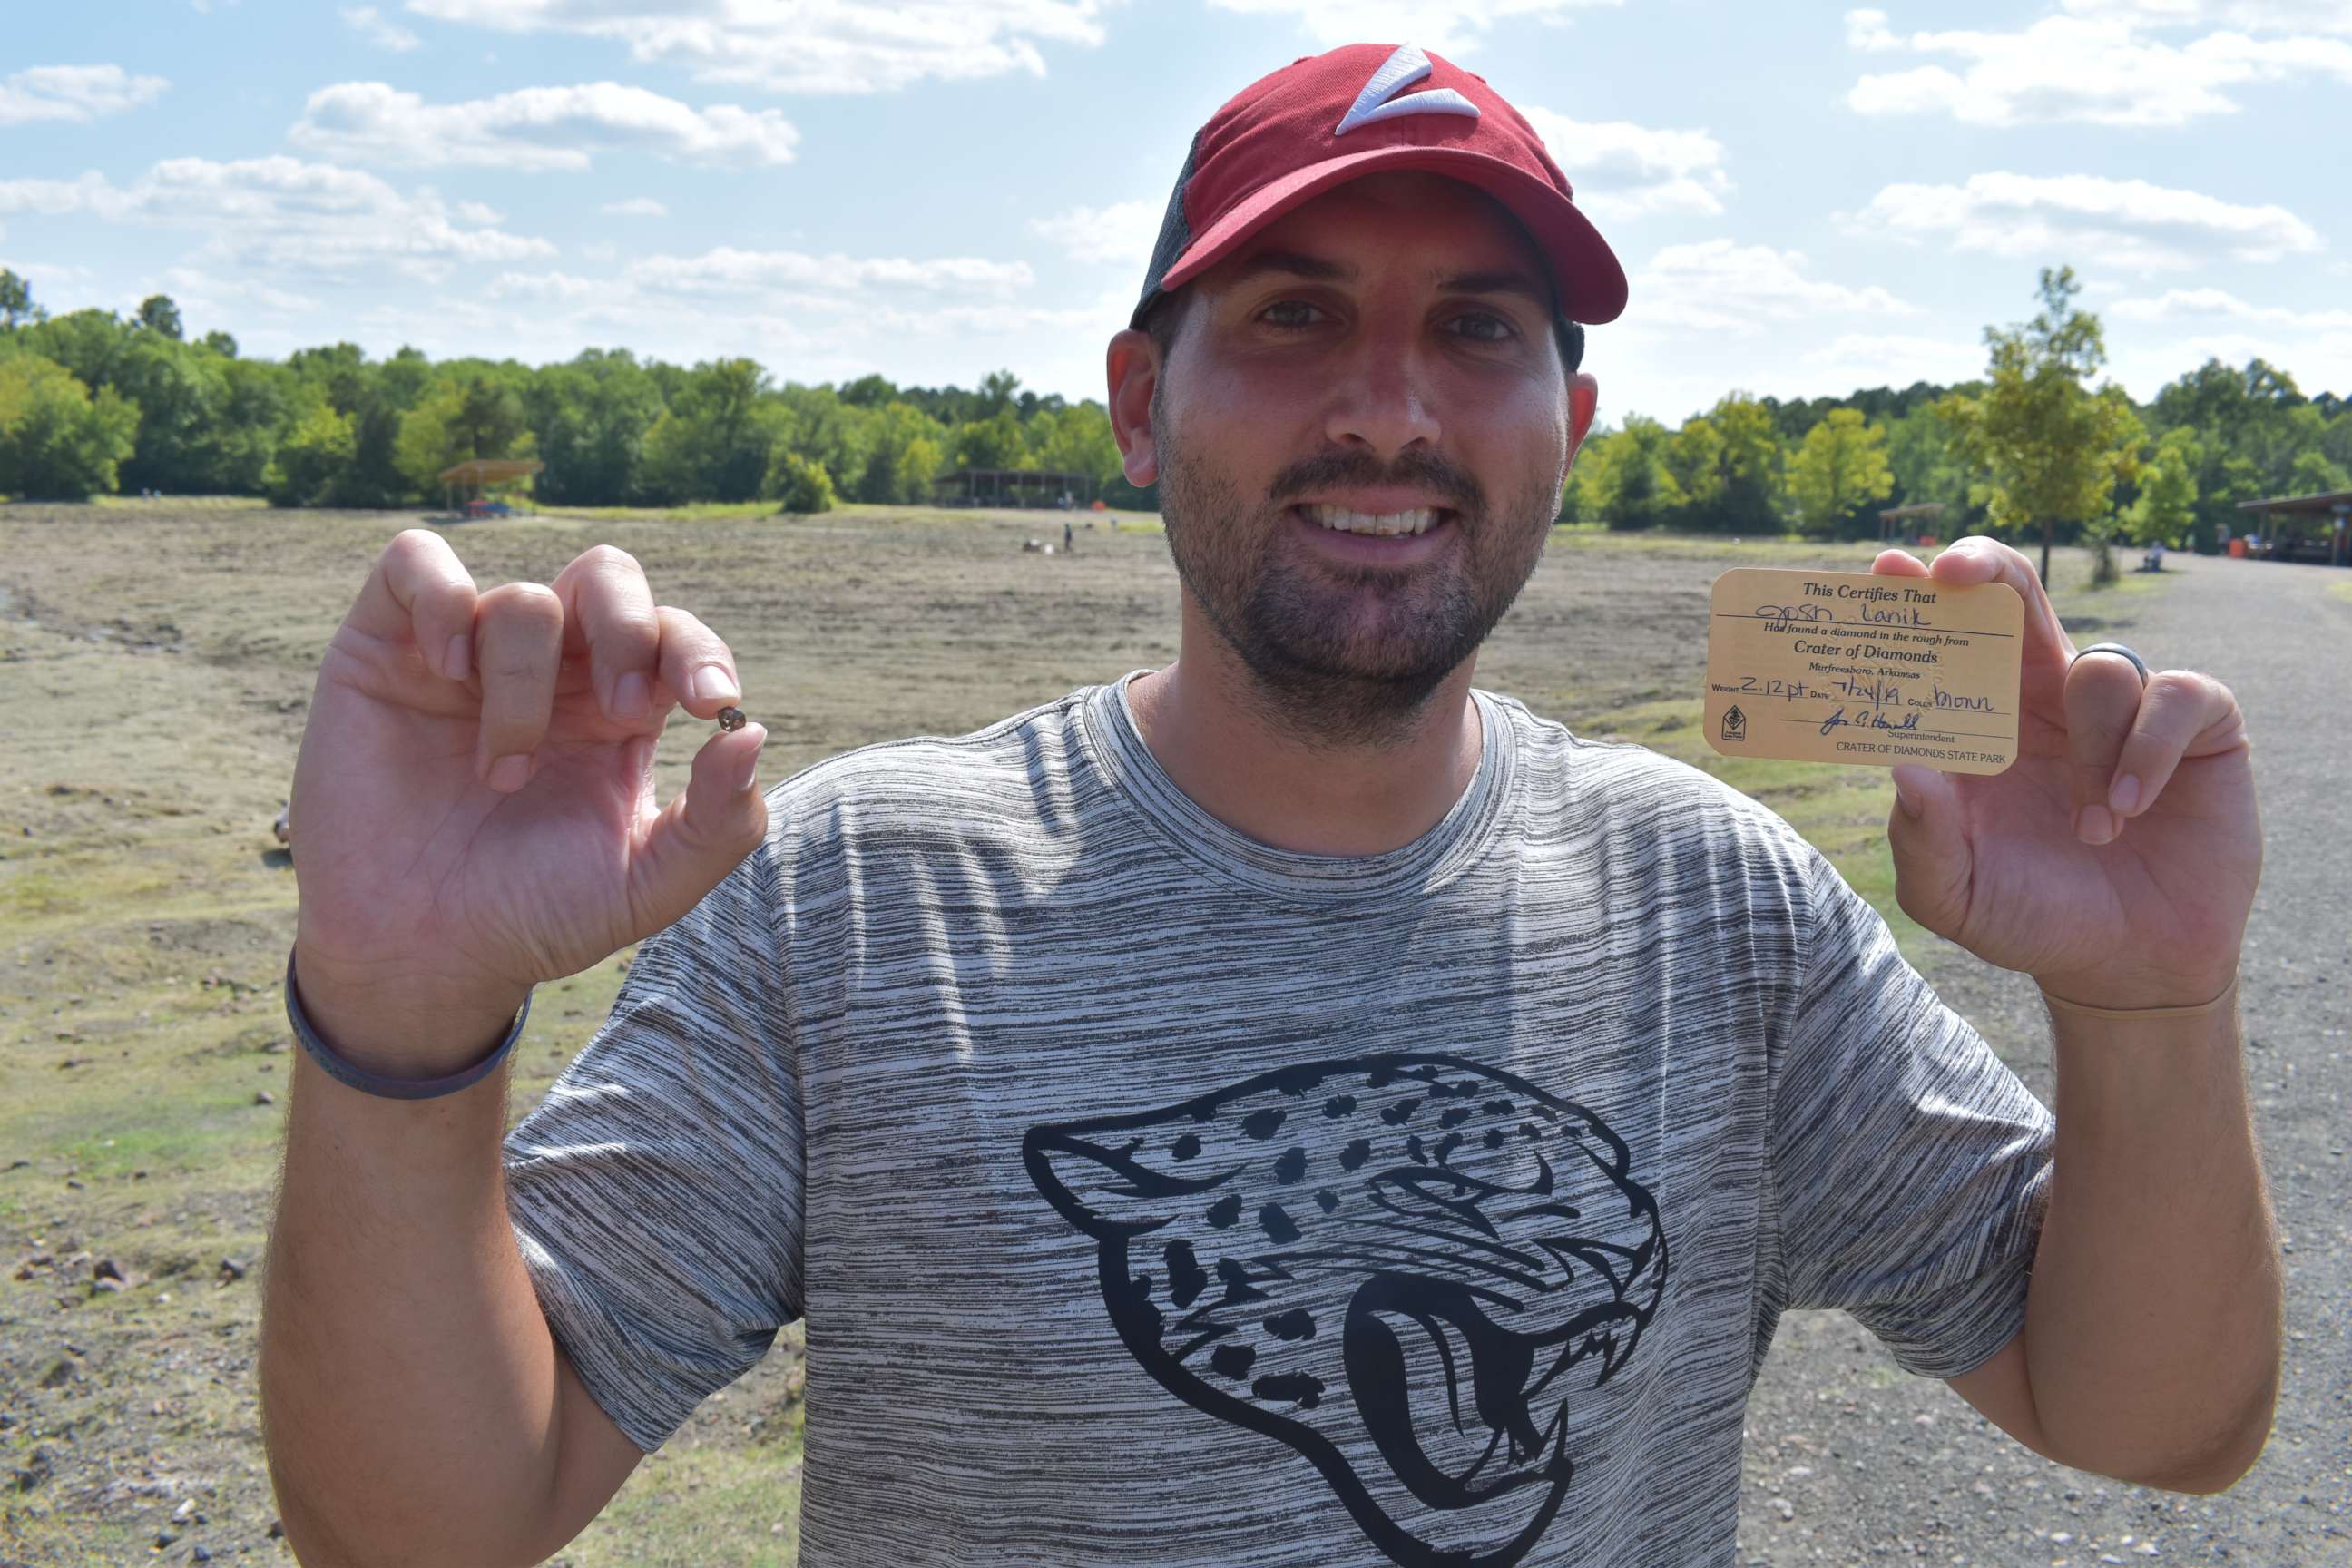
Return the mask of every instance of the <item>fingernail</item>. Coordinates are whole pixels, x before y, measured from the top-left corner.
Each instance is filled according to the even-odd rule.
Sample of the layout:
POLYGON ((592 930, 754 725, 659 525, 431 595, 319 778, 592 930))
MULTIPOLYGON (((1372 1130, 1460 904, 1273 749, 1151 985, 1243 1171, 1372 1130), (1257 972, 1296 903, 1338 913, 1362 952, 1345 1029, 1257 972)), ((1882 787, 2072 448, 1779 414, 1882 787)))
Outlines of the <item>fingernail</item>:
POLYGON ((1916 820, 1921 816, 1922 803, 1915 791, 1906 785, 1906 782, 1898 778, 1894 781, 1899 806, 1906 816, 1916 820))
POLYGON ((2109 805, 2117 816, 2127 816, 2137 809, 2140 800, 2141 783, 2133 775, 2121 775, 2111 785, 2108 800, 2109 805))
POLYGON ((618 717, 634 720, 646 717, 650 708, 649 686, 646 677, 640 672, 632 671, 622 675, 616 685, 614 694, 614 711, 618 717))
POLYGON ((756 782, 760 753, 756 747, 743 763, 740 772, 736 788, 739 794, 751 789, 756 782))
POLYGON ((451 637, 445 654, 444 673, 451 681, 462 681, 467 678, 470 661, 470 637, 461 634, 451 637))
POLYGON ((692 677, 692 689, 697 699, 702 701, 733 703, 740 701, 740 691, 732 676, 722 667, 716 665, 705 665, 695 671, 692 677))
POLYGON ((490 787, 502 794, 512 794, 523 787, 530 778, 530 757, 526 754, 509 754, 498 759, 490 771, 488 781, 490 787))
POLYGON ((2108 808, 2102 805, 2090 805, 2081 810, 2077 824, 2078 838, 2084 843, 2095 846, 2109 843, 2116 835, 2116 822, 2108 808))

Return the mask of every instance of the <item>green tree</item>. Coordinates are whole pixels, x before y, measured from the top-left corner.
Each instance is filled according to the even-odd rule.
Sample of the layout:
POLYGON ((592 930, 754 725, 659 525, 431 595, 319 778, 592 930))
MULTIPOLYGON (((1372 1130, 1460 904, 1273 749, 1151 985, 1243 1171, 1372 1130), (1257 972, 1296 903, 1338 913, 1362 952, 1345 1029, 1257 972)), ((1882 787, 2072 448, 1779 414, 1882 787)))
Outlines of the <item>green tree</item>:
POLYGON ((1777 435, 1770 408, 1746 393, 1734 392, 1720 399, 1706 417, 1721 444, 1717 462, 1722 480, 1714 503, 1718 525, 1740 534, 1779 532, 1785 464, 1784 450, 1777 435))
POLYGON ((95 394, 65 368, 42 355, 18 353, 0 359, 0 494, 78 500, 116 489, 119 466, 134 449, 140 416, 138 408, 110 386, 95 394))
POLYGON ((0 268, 0 327, 14 331, 20 323, 34 317, 35 307, 28 285, 24 279, 7 268, 0 268))
POLYGON ((1883 426, 1866 424, 1861 410, 1836 407, 1809 431, 1789 468, 1790 487, 1806 531, 1824 537, 1835 536, 1862 507, 1890 495, 1895 485, 1886 453, 1886 433, 1883 426))
POLYGON ((948 434, 946 426, 904 401, 893 401, 871 415, 867 436, 868 461, 854 489, 857 499, 866 502, 912 503, 929 500, 931 480, 944 460, 948 434))
POLYGON ((351 479, 356 449, 356 418, 338 411, 325 398, 314 395, 302 412, 295 417, 281 437, 267 473, 266 491, 272 504, 284 507, 306 507, 335 504, 341 498, 340 488, 351 479))
POLYGON ((2341 492, 2352 489, 2352 474, 2347 474, 2346 467, 2333 460, 2323 451, 2314 448, 2300 452, 2294 460, 2285 488, 2288 493, 2304 495, 2341 492))
POLYGON ((2132 542, 2143 546, 2177 542, 2192 527, 2196 517, 2197 489, 2195 473, 2204 456, 2191 430, 2184 426, 2168 432, 2158 442, 2153 458, 2141 473, 2138 495, 2125 515, 2125 524, 2132 542))
POLYGON ((1711 419, 1702 416, 1688 419, 1674 436, 1667 447, 1664 459, 1682 492, 1685 506, 1704 527, 1721 500, 1725 487, 1722 437, 1711 419))
POLYGON ((1989 473, 1989 516, 1996 527, 2040 530, 2042 574, 2046 581, 2055 529, 2062 523, 2089 525, 2107 516, 2116 479, 2129 472, 2141 430, 2126 397, 2095 395, 2084 383, 2106 360, 2098 318, 2073 305, 2081 289, 2071 268, 2041 271, 2039 291, 2042 309, 2031 321, 2010 328, 1987 328, 1990 384, 1980 395, 1955 394, 1940 404, 1964 450, 1989 473))
POLYGON ((536 486, 543 500, 564 505, 616 505, 635 500, 646 435, 665 410, 660 387, 647 370, 628 351, 589 349, 567 363, 545 367, 533 376, 524 398, 540 459, 547 465, 536 486))
POLYGON ((736 501, 754 499, 762 493, 782 423, 779 412, 766 402, 767 374, 754 361, 739 358, 703 362, 678 379, 667 410, 648 431, 640 475, 641 495, 657 505, 693 500, 736 501))
POLYGON ((1034 466, 1019 417, 1010 404, 1000 406, 992 416, 956 426, 953 433, 956 461, 959 467, 1002 469, 1027 468, 1034 466))
POLYGON ((1121 458, 1105 406, 1091 400, 1058 411, 1042 410, 1031 419, 1027 434, 1038 467, 1048 469, 1083 475, 1098 486, 1120 473, 1121 458))
POLYGON ((823 464, 795 452, 779 448, 774 469, 770 476, 770 490, 778 500, 781 511, 797 514, 810 514, 831 510, 837 498, 831 476, 823 464))
POLYGON ((1612 529, 1641 529, 1665 525, 1685 503, 1681 489, 1665 460, 1673 437, 1660 421, 1632 414, 1621 429, 1593 444, 1592 458, 1597 459, 1592 503, 1612 529))
POLYGON ((183 322, 177 306, 168 296, 158 294, 144 299, 138 307, 137 321, 139 325, 171 340, 179 341, 184 337, 183 322))

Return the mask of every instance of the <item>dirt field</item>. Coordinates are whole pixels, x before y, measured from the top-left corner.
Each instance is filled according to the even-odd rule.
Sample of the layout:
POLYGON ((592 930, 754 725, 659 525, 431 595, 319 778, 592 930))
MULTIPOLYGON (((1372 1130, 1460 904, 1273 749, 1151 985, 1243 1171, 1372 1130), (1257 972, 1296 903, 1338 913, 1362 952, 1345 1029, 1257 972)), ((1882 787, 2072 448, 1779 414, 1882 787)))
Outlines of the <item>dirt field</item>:
MULTIPOLYGON (((260 1457, 253 1374, 257 1279, 289 1064, 279 984, 293 925, 294 878, 268 827, 285 795, 320 647, 403 515, 131 507, 0 509, 0 1565, 286 1559, 260 1457)), ((812 520, 597 521, 539 518, 464 525, 450 536, 479 584, 548 578, 590 543, 613 542, 643 561, 660 600, 694 609, 737 649, 750 711, 771 731, 765 778, 871 740, 969 730, 1086 683, 1164 662, 1174 651, 1177 585, 1155 522, 1082 515, 1074 555, 1024 553, 1024 536, 1058 539, 1063 517, 858 510, 812 520)), ((1868 549, 1562 536, 1482 660, 1480 680, 1584 731, 1623 733, 1716 768, 1789 816, 1885 908, 1883 772, 1723 762, 1697 742, 1694 724, 1707 584, 1729 564, 1867 566, 1868 549)), ((759 1371, 711 1402, 560 1561, 586 1565, 791 1563, 797 1506, 800 1348, 782 1342, 759 1371)), ((513 1114, 527 1109, 607 1011, 625 956, 543 991, 517 1058, 513 1114)), ((2137 586, 2071 606, 2089 630, 2135 602, 2137 586)), ((663 748, 664 793, 681 786, 692 725, 663 748)))

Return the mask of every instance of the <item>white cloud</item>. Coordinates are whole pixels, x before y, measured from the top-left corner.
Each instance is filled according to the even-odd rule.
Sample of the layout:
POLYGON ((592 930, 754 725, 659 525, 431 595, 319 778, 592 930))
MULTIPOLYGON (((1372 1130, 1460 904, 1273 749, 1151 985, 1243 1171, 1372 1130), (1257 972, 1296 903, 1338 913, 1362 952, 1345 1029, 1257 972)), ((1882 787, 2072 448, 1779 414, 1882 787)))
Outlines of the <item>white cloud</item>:
POLYGON ((1148 201, 1132 201, 1102 207, 1077 206, 1053 216, 1031 220, 1031 229, 1059 246, 1074 258, 1083 263, 1128 266, 1140 275, 1150 259, 1164 214, 1164 205, 1148 201))
POLYGON ((340 15, 344 22, 376 47, 393 52, 406 52, 419 47, 420 40, 415 33, 383 17, 375 6, 341 7, 340 15))
POLYGON ((1620 5, 1622 0, 1210 0, 1214 8, 1247 15, 1296 17, 1300 32, 1325 47, 1366 40, 1412 41, 1444 56, 1475 47, 1497 23, 1527 16, 1558 24, 1572 10, 1620 5))
POLYGON ((503 273, 484 289, 484 297, 494 300, 520 297, 561 300, 588 298, 611 288, 610 284, 558 271, 540 274, 503 273))
POLYGON ((461 201, 456 205, 455 210, 459 218, 466 222, 480 225, 495 226, 504 221, 502 214, 486 204, 471 201, 461 201))
POLYGON ((607 81, 572 87, 527 89, 468 102, 428 106, 420 96, 377 81, 331 85, 312 93, 289 136, 297 144, 346 161, 414 166, 463 164, 532 171, 587 169, 595 152, 633 152, 704 163, 772 165, 790 163, 798 132, 779 112, 721 105, 701 110, 639 88, 607 81))
POLYGON ((1845 333, 1801 355, 1810 381, 1815 384, 1858 387, 1882 385, 1902 387, 1920 380, 1947 384, 1980 377, 1986 370, 1986 350, 1981 342, 1957 341, 1912 335, 1845 333))
POLYGON ((1907 317, 1917 310, 1877 285, 1853 287, 1806 277, 1806 259, 1801 253, 1720 239, 1662 247, 1629 283, 1633 308, 1640 323, 1716 332, 1750 333, 1770 323, 1853 312, 1907 317))
POLYGON ((2163 323, 2229 321, 2282 327, 2307 332, 2352 332, 2352 308, 2301 310, 2286 307, 2255 305, 2217 288, 2168 290, 2158 296, 2121 300, 2109 308, 2107 313, 2116 320, 2137 322, 2163 323))
POLYGON ((1856 231, 1936 241, 1961 249, 2141 272, 2187 268, 2219 257, 2264 263, 2321 249, 2319 236, 2303 220, 2279 205, 2242 206, 2193 191, 2089 175, 2040 177, 2007 173, 1973 174, 1963 185, 1900 184, 1884 187, 1850 224, 1856 231))
POLYGON ((31 179, 0 180, 0 215, 88 213, 104 221, 192 230, 206 237, 197 256, 205 262, 255 275, 355 276, 381 264, 422 279, 437 279, 459 264, 519 260, 554 253, 546 240, 510 235, 492 226, 467 226, 436 193, 425 187, 405 195, 371 174, 281 156, 224 163, 194 157, 163 161, 129 186, 117 186, 95 172, 71 181, 31 179))
POLYGON ((1105 37, 1098 16, 1113 0, 709 0, 691 5, 667 5, 641 0, 408 0, 408 10, 433 18, 519 33, 558 32, 620 42, 638 62, 684 65, 700 80, 751 84, 776 91, 852 93, 894 90, 926 79, 969 80, 1023 71, 1041 77, 1046 73, 1040 43, 1097 47, 1105 37))
POLYGON ((2305 73, 2326 75, 2352 84, 2352 43, 2305 32, 2257 38, 2242 32, 2214 32, 2183 44, 2147 35, 2149 29, 2232 18, 2261 27, 2303 26, 2352 33, 2347 7, 2313 5, 2199 5, 2193 0, 2084 0, 2019 31, 1892 32, 1885 12, 1867 8, 1846 13, 1848 46, 1863 53, 1941 57, 1953 62, 1861 77, 1847 95, 1848 106, 1864 115, 1937 114, 1967 123, 2000 127, 2067 120, 2117 126, 2178 126, 2205 116, 2235 113, 2242 105, 2230 89, 2305 73))
POLYGON ((856 291, 873 286, 956 293, 1004 294, 1030 286, 1034 278, 1025 262, 998 262, 974 258, 948 258, 922 260, 896 258, 855 258, 838 254, 820 256, 787 251, 751 251, 722 246, 695 257, 656 255, 630 263, 624 275, 631 286, 659 292, 715 293, 798 290, 824 294, 856 291))
POLYGON ((257 279, 222 278, 193 267, 176 266, 165 269, 162 276, 163 285, 191 323, 201 319, 208 325, 225 325, 233 305, 238 317, 247 319, 255 309, 284 316, 306 314, 319 309, 320 301, 313 297, 280 289, 257 279))
POLYGON ((148 104, 168 89, 169 81, 158 77, 130 75, 118 65, 56 66, 28 68, 0 79, 0 127, 48 120, 81 123, 148 104))
POLYGON ((1521 110, 1569 178, 1579 207, 1602 220, 1624 220, 1657 212, 1718 213, 1732 184, 1723 168, 1724 146, 1705 130, 1657 129, 1625 121, 1579 121, 1540 107, 1521 110))
POLYGON ((2226 26, 2258 30, 2299 30, 2352 33, 2352 12, 2339 0, 2061 0, 2061 8, 2071 15, 2120 20, 2152 26, 2226 26))
POLYGON ((667 208, 659 201, 647 197, 635 197, 604 204, 599 210, 607 216, 657 217, 667 216, 667 208))

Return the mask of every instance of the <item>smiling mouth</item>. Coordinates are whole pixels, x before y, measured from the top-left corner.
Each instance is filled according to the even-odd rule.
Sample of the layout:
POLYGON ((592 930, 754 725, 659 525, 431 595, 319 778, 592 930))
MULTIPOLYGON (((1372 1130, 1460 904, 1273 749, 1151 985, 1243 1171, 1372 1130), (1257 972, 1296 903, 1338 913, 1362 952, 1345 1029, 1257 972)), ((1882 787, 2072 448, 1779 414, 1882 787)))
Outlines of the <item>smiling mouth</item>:
POLYGON ((1406 537, 1419 535, 1452 518, 1451 509, 1423 508, 1381 514, 1368 514, 1329 505, 1306 504, 1293 509, 1307 521, 1330 531, 1378 537, 1406 537))

